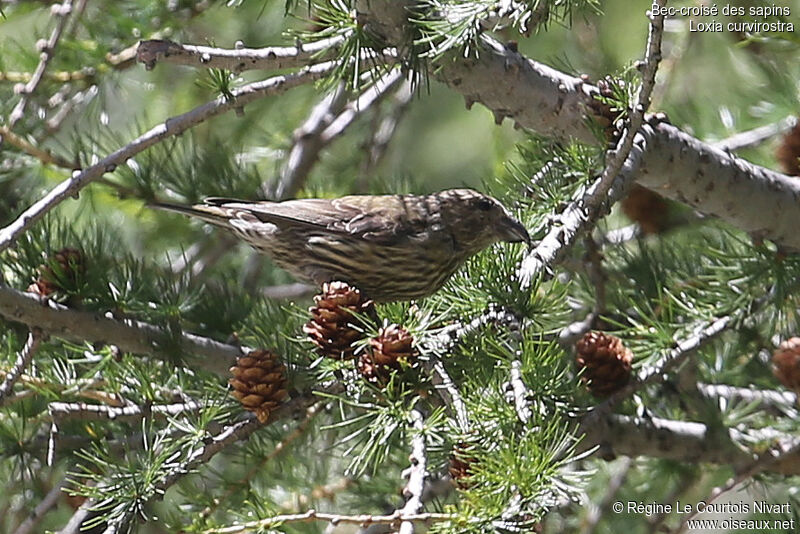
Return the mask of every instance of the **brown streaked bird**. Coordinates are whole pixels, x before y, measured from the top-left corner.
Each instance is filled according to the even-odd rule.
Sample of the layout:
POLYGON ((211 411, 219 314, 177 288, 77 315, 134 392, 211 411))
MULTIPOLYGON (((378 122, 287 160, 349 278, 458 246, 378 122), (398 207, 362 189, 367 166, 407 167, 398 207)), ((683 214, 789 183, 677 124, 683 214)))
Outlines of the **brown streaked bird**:
POLYGON ((415 299, 425 297, 437 291, 469 257, 497 242, 531 242, 527 230, 494 198, 470 189, 451 189, 428 195, 355 195, 332 199, 302 199, 277 202, 263 201, 253 202, 220 198, 208 198, 201 204, 190 206, 155 203, 154 207, 182 213, 231 230, 257 250, 271 256, 275 263, 300 280, 318 285, 335 280, 346 282, 358 288, 368 297, 378 302, 415 299))

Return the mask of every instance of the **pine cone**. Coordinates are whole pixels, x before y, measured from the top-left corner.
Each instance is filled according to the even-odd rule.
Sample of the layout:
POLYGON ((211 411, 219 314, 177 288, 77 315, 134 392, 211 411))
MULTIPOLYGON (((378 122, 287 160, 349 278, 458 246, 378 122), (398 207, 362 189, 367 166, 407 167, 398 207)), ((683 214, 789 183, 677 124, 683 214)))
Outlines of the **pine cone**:
POLYGON ((28 291, 36 293, 42 296, 47 296, 57 291, 75 289, 83 276, 86 268, 83 255, 79 250, 72 248, 63 248, 48 258, 47 262, 39 267, 39 276, 35 282, 28 287, 28 291))
POLYGON ((585 334, 576 346, 577 351, 576 362, 578 369, 583 371, 581 378, 593 395, 597 397, 603 397, 608 396, 625 386, 630 379, 631 373, 632 352, 624 346, 621 340, 614 336, 600 332, 593 331, 585 334))
POLYGON ((800 337, 793 337, 780 344, 778 349, 774 352, 772 360, 773 366, 773 372, 775 376, 783 385, 799 394, 800 394, 800 337))
POLYGON ((467 489, 473 485, 472 481, 467 480, 472 474, 471 466, 478 461, 468 449, 468 444, 461 442, 454 445, 449 460, 448 472, 456 486, 461 489, 467 489))
POLYGON ((239 357, 235 366, 231 367, 230 372, 234 375, 228 382, 233 388, 232 395, 240 401, 244 408, 255 413, 259 420, 263 423, 267 421, 272 410, 280 404, 287 396, 287 381, 285 373, 286 367, 278 361, 278 355, 268 350, 259 349, 249 352, 247 356, 239 357))
POLYGON ((665 199, 656 193, 639 185, 634 184, 627 196, 622 200, 620 205, 623 213, 630 219, 638 224, 644 234, 655 234, 665 231, 668 226, 669 204, 665 199))
POLYGON ((334 281, 323 285, 322 293, 314 297, 315 305, 308 309, 312 317, 310 321, 304 325, 303 330, 318 348, 318 353, 324 356, 336 359, 351 359, 354 355, 354 342, 364 337, 363 331, 357 328, 359 321, 353 314, 367 315, 373 311, 373 301, 365 300, 358 289, 350 286, 343 282, 334 281))
POLYGON ((800 120, 789 132, 783 136, 781 142, 776 151, 776 157, 780 164, 782 169, 787 175, 800 176, 800 120))
POLYGON ((404 364, 409 364, 414 356, 413 338, 407 330, 395 324, 380 328, 378 335, 369 341, 369 349, 360 355, 357 365, 358 370, 367 381, 383 386, 387 384, 393 372, 401 370, 404 364))

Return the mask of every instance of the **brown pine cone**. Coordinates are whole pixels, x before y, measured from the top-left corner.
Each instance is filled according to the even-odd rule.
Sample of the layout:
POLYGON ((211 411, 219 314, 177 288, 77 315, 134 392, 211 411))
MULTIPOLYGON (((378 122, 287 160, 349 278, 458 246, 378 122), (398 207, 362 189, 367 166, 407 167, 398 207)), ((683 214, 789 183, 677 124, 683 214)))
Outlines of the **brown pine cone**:
POLYGON ((669 203, 662 197, 656 193, 635 183, 627 195, 620 203, 622 212, 630 219, 638 224, 644 234, 648 235, 662 232, 668 228, 669 203))
POLYGON ((626 385, 630 379, 631 373, 632 352, 624 346, 619 338, 602 332, 590 331, 576 345, 577 352, 576 363, 579 371, 583 371, 581 379, 593 395, 599 397, 609 396, 626 385))
POLYGON ((39 267, 39 276, 35 282, 28 287, 28 291, 36 293, 42 296, 47 296, 57 291, 75 289, 85 272, 86 268, 83 255, 79 250, 72 248, 63 248, 48 258, 47 262, 39 267))
POLYGON ((783 136, 781 142, 776 151, 776 157, 784 173, 795 176, 800 176, 800 120, 789 132, 783 136))
POLYGON ((773 372, 775 376, 783 385, 799 394, 800 394, 800 337, 793 337, 782 342, 774 352, 772 360, 773 366, 773 372))
POLYGON ((380 329, 377 336, 369 340, 369 349, 362 354, 357 363, 358 370, 367 381, 383 386, 387 384, 393 372, 401 370, 404 364, 409 365, 414 356, 413 337, 407 330, 395 324, 391 324, 380 329))
POLYGON ((272 410, 278 406, 287 396, 287 388, 286 367, 278 361, 278 355, 268 350, 260 349, 249 352, 247 356, 239 357, 235 366, 231 367, 230 372, 234 375, 228 382, 233 388, 232 395, 239 400, 245 409, 253 412, 263 424, 267 421, 272 410))
POLYGON ((317 347, 318 354, 335 359, 349 359, 354 357, 354 342, 364 337, 363 331, 359 327, 359 319, 353 315, 354 312, 360 315, 369 315, 373 310, 373 301, 364 299, 359 290, 343 282, 334 281, 323 285, 322 293, 314 297, 315 305, 308 309, 312 317, 310 321, 303 326, 303 330, 317 347))

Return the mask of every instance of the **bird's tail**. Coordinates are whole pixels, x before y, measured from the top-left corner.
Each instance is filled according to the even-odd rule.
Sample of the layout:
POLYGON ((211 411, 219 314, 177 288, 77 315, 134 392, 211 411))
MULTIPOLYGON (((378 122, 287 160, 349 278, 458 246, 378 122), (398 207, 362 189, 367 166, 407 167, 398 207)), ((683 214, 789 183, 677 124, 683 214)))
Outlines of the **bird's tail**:
POLYGON ((150 202, 146 205, 151 208, 178 213, 192 217, 198 218, 204 221, 221 227, 228 228, 231 226, 229 222, 230 216, 229 210, 225 208, 217 206, 200 204, 190 206, 161 202, 150 202))

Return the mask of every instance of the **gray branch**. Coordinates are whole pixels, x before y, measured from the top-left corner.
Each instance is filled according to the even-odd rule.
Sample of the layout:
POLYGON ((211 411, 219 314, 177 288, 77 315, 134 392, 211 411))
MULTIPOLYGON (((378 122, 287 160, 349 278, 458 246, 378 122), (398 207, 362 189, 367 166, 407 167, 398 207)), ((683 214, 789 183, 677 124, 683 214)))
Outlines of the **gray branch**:
MULTIPOLYGON (((318 402, 320 398, 316 393, 331 394, 341 392, 342 385, 335 383, 318 391, 311 390, 300 396, 280 406, 271 413, 267 422, 263 423, 253 417, 226 427, 223 431, 204 442, 202 446, 196 448, 185 460, 165 474, 161 481, 155 484, 155 488, 148 500, 155 498, 163 493, 182 478, 208 462, 217 454, 234 443, 246 439, 254 432, 262 427, 302 412, 318 402)), ((115 534, 124 530, 125 526, 133 520, 133 511, 107 524, 104 534, 115 534)))
POLYGON ((67 481, 65 477, 55 485, 51 489, 37 505, 27 518, 14 530, 13 534, 30 534, 44 516, 51 508, 55 507, 62 496, 62 492, 67 481))
MULTIPOLYGON (((704 213, 716 216, 753 235, 770 239, 787 248, 800 250, 800 185, 800 181, 745 161, 732 154, 692 137, 674 126, 663 122, 653 125, 635 181, 668 198, 689 204, 704 213), (780 212, 780 217, 769 216, 780 212)), ((434 76, 465 97, 468 105, 478 101, 494 112, 497 119, 511 118, 520 126, 551 137, 597 143, 587 120, 599 91, 595 86, 523 56, 511 47, 507 47, 487 36, 481 36, 480 57, 450 56, 435 64, 434 76)), ((404 43, 410 0, 361 0, 356 3, 368 26, 394 44, 404 43)))
POLYGON ((607 399, 592 410, 585 417, 583 423, 586 427, 598 422, 606 415, 621 401, 648 384, 663 381, 667 373, 676 367, 690 356, 721 335, 734 321, 734 316, 726 316, 712 322, 708 325, 698 329, 696 333, 677 343, 674 349, 670 350, 653 365, 643 368, 638 377, 630 383, 613 394, 607 399))
POLYGON ((580 196, 568 205, 542 240, 525 257, 519 269, 518 276, 525 286, 530 285, 535 277, 543 273, 549 274, 551 267, 560 262, 583 233, 590 229, 597 218, 607 213, 613 203, 622 198, 627 191, 641 165, 641 159, 646 148, 646 140, 652 131, 650 125, 644 125, 635 137, 634 142, 619 172, 614 178, 610 188, 606 188, 606 173, 592 183, 590 187, 584 191, 580 192, 580 196))
POLYGON ((4 401, 10 394, 15 384, 30 363, 37 351, 42 338, 42 332, 34 326, 29 333, 25 344, 22 350, 18 353, 16 361, 11 370, 7 372, 3 381, 0 385, 0 406, 4 405, 4 401))
POLYGON ((63 181, 22 213, 17 219, 4 228, 0 229, 0 252, 11 246, 15 240, 34 223, 60 203, 70 197, 77 195, 82 189, 108 172, 113 172, 117 166, 123 164, 137 154, 167 138, 179 135, 194 126, 232 109, 240 109, 245 105, 266 96, 278 94, 296 86, 319 79, 331 70, 335 64, 328 62, 307 67, 295 73, 276 76, 262 81, 251 83, 231 91, 232 97, 220 96, 214 100, 183 114, 168 119, 121 148, 92 165, 74 173, 69 179, 63 181))
POLYGON ((295 195, 302 186, 314 165, 318 161, 321 151, 343 133, 359 116, 382 98, 403 80, 402 72, 395 69, 384 75, 358 96, 358 98, 345 104, 344 100, 347 94, 343 83, 338 88, 323 99, 312 111, 305 123, 294 133, 295 141, 281 171, 280 180, 273 196, 277 199, 289 198, 295 195))
POLYGON ((775 123, 762 126, 749 130, 735 134, 725 139, 713 143, 713 146, 728 151, 735 151, 756 146, 774 137, 785 133, 794 128, 798 121, 797 117, 789 116, 775 123))
POLYGON ((19 90, 21 97, 10 114, 8 120, 8 126, 10 130, 24 115, 29 96, 35 92, 42 80, 46 70, 50 62, 54 56, 55 49, 67 24, 70 15, 72 11, 72 0, 66 0, 61 4, 54 4, 51 8, 51 14, 58 18, 48 40, 42 43, 40 50, 40 60, 28 83, 21 87, 19 90))
POLYGON ((507 388, 510 394, 509 397, 513 404, 518 417, 523 424, 527 424, 532 415, 530 407, 528 405, 528 390, 523 379, 521 369, 522 364, 520 360, 514 360, 511 362, 510 379, 507 388))
MULTIPOLYGON (((119 347, 122 351, 143 354, 158 355, 174 341, 167 332, 154 325, 131 319, 115 319, 99 314, 71 309, 30 293, 25 293, 0 284, 0 315, 8 320, 25 324, 60 338, 78 343, 95 342, 111 344, 119 347)), ((228 373, 228 369, 243 352, 241 348, 189 333, 182 333, 178 341, 182 352, 199 357, 192 362, 208 371, 224 375, 228 373)))
POLYGON ((272 70, 302 67, 308 64, 321 53, 328 51, 334 51, 349 37, 344 34, 298 46, 226 49, 206 46, 186 45, 167 40, 157 39, 140 41, 136 53, 137 61, 145 64, 146 68, 152 69, 158 61, 174 64, 203 68, 226 69, 235 72, 255 69, 272 70))
MULTIPOLYGON (((736 470, 747 469, 757 459, 757 455, 742 448, 736 441, 745 441, 744 435, 734 429, 722 429, 710 428, 702 423, 679 421, 657 418, 644 418, 611 414, 604 416, 601 424, 580 427, 586 434, 578 447, 582 452, 600 444, 600 450, 614 454, 634 457, 643 456, 667 459, 694 464, 709 463, 730 466, 736 470)), ((768 467, 770 471, 787 475, 800 475, 800 452, 794 449, 793 453, 768 467)), ((795 438, 776 433, 764 436, 776 442, 795 438)))
POLYGON ((75 419, 86 421, 96 420, 135 421, 149 416, 168 417, 188 412, 196 412, 202 409, 204 405, 198 402, 190 401, 190 402, 148 406, 135 405, 119 407, 95 404, 79 403, 51 402, 48 406, 49 413, 54 420, 75 419))

